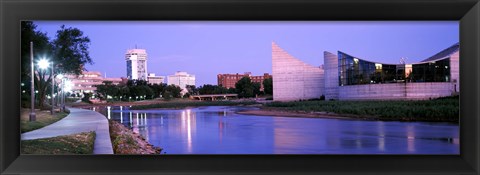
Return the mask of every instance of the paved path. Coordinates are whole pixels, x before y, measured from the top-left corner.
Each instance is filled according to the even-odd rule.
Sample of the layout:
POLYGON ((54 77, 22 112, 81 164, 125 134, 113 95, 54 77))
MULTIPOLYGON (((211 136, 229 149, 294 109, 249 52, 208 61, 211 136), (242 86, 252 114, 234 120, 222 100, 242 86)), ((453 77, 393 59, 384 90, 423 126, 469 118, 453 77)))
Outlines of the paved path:
POLYGON ((101 114, 97 112, 89 110, 74 108, 69 108, 70 114, 64 118, 52 124, 39 129, 24 133, 21 136, 22 140, 29 140, 36 139, 47 138, 78 133, 82 132, 95 131, 96 133, 96 137, 94 145, 94 154, 113 154, 113 150, 112 145, 110 138, 109 127, 108 120, 101 114))

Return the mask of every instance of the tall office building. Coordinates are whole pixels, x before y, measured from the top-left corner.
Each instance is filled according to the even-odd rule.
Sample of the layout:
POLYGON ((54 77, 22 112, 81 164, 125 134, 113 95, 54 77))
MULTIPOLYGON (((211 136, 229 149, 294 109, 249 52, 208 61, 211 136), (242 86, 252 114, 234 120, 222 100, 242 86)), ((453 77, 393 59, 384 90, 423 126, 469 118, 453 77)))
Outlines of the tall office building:
POLYGON ((127 78, 131 80, 137 79, 140 80, 147 80, 147 54, 145 49, 138 49, 134 48, 136 49, 131 49, 126 52, 125 56, 127 68, 127 78))
POLYGON ((171 84, 179 86, 182 90, 182 93, 185 93, 186 89, 186 85, 195 85, 195 75, 188 74, 187 72, 178 71, 173 75, 169 75, 167 78, 168 84, 171 85, 171 84))

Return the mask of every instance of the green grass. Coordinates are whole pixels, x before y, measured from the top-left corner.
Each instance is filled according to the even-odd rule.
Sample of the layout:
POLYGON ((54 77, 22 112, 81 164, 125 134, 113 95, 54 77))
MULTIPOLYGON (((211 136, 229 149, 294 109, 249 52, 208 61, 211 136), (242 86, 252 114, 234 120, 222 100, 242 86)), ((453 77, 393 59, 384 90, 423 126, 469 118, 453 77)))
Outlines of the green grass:
POLYGON ((90 132, 86 132, 82 133, 56 137, 51 138, 30 140, 25 140, 21 141, 21 153, 24 154, 93 154, 93 147, 96 135, 94 131, 90 132))
POLYGON ((146 105, 142 105, 132 106, 130 109, 138 110, 141 109, 164 108, 182 108, 189 107, 208 106, 227 106, 246 105, 250 105, 257 104, 256 102, 252 101, 201 101, 183 101, 185 102, 179 101, 173 101, 171 102, 166 102, 154 104, 146 105))
POLYGON ((36 113, 36 121, 29 121, 29 117, 30 111, 29 109, 24 108, 22 109, 21 110, 21 122, 20 126, 21 130, 21 133, 23 133, 34 130, 39 129, 46 126, 56 122, 62 119, 68 115, 69 111, 67 110, 64 112, 55 113, 52 117, 49 110, 45 110, 43 111, 37 110, 36 113))
POLYGON ((389 101, 308 101, 286 102, 274 102, 264 105, 268 109, 304 112, 331 112, 339 114, 350 114, 362 116, 373 116, 381 120, 391 120, 414 121, 434 121, 457 122, 459 121, 459 99, 458 95, 453 97, 445 97, 431 100, 389 101))

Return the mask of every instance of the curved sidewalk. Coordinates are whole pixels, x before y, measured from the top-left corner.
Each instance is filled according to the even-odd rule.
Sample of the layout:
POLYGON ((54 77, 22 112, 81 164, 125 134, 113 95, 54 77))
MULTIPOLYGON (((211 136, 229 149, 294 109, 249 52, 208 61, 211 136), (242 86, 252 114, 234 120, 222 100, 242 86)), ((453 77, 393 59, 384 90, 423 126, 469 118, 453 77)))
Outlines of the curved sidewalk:
POLYGON ((93 154, 113 154, 113 150, 112 145, 110 138, 109 127, 108 121, 105 116, 101 114, 94 111, 83 109, 73 108, 69 108, 70 114, 64 118, 52 124, 39 129, 24 133, 20 136, 22 140, 29 140, 36 139, 47 138, 78 133, 92 131, 96 131, 96 135, 93 154))

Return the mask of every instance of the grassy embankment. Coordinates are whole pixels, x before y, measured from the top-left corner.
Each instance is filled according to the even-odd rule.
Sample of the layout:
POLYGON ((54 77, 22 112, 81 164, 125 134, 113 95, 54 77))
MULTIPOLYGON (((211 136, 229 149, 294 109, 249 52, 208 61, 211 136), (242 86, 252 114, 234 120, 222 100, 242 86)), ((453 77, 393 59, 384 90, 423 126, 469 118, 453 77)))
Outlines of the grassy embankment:
POLYGON ((95 132, 87 132, 76 134, 55 137, 51 138, 30 140, 25 140, 21 141, 21 153, 24 154, 93 154, 93 147, 95 139, 95 132))
POLYGON ((257 102, 253 101, 196 101, 190 100, 186 101, 174 101, 161 103, 142 105, 133 106, 129 109, 139 110, 143 109, 164 108, 170 108, 179 109, 187 107, 211 106, 241 106, 257 104, 257 102))
POLYGON ((143 137, 129 129, 124 126, 116 121, 111 120, 109 121, 110 129, 110 135, 112 143, 114 154, 160 154, 162 150, 161 148, 155 147, 147 142, 143 137))
POLYGON ((264 109, 269 110, 289 111, 302 113, 329 112, 337 114, 349 114, 357 116, 352 118, 367 118, 381 120, 419 121, 434 121, 455 122, 459 122, 459 97, 457 96, 427 100, 390 101, 308 101, 286 102, 274 102, 265 104, 264 109))
POLYGON ((65 112, 56 112, 53 116, 51 115, 49 110, 36 110, 36 121, 29 121, 29 119, 30 109, 22 108, 21 111, 21 119, 20 117, 21 122, 20 126, 21 130, 21 133, 23 133, 41 128, 58 121, 67 116, 69 112, 67 108, 65 112))

